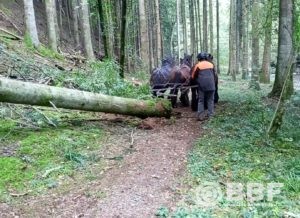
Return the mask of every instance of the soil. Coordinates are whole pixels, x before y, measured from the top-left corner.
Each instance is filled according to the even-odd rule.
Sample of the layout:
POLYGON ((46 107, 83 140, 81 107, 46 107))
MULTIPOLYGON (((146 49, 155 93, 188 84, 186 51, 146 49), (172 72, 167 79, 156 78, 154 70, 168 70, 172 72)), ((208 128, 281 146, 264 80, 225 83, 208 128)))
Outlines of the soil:
POLYGON ((180 192, 184 187, 183 179, 186 172, 187 156, 195 140, 200 137, 201 129, 201 123, 195 119, 195 115, 188 109, 176 109, 177 115, 176 119, 164 120, 166 119, 153 118, 146 120, 137 128, 125 126, 121 122, 119 126, 112 126, 110 139, 105 143, 101 156, 107 160, 107 166, 105 171, 100 173, 96 180, 92 181, 74 181, 74 184, 69 187, 68 191, 53 191, 44 196, 24 197, 22 201, 13 205, 4 204, 0 205, 1 217, 101 217, 105 218, 114 217, 155 217, 155 214, 160 207, 175 208, 176 204, 180 199, 180 192), (143 128, 149 126, 152 128, 143 128))

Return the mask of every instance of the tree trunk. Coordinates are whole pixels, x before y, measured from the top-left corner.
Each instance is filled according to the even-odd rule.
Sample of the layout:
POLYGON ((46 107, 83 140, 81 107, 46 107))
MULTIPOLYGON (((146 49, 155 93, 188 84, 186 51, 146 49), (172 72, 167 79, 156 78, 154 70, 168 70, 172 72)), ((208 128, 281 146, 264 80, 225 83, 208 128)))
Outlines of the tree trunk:
POLYGON ((123 2, 125 2, 125 6, 128 3, 124 1, 115 0, 112 1, 113 6, 112 13, 114 28, 113 27, 114 37, 114 41, 113 45, 115 53, 115 55, 117 58, 117 60, 120 60, 120 51, 121 41, 122 24, 123 20, 122 16, 123 10, 122 12, 123 2))
POLYGON ((33 0, 24 0, 25 21, 26 23, 26 31, 31 40, 34 47, 38 47, 40 44, 39 40, 38 35, 36 24, 35 13, 34 11, 33 0))
POLYGON ((220 74, 220 27, 219 23, 220 25, 219 12, 219 0, 216 0, 216 21, 217 25, 216 23, 217 29, 217 73, 220 74))
POLYGON ((236 0, 231 0, 230 13, 230 25, 229 46, 230 44, 229 51, 229 75, 231 75, 233 81, 236 81, 236 77, 237 71, 236 73, 237 67, 237 51, 236 53, 237 47, 237 40, 236 35, 237 37, 236 20, 236 0))
POLYGON ((99 17, 100 17, 100 21, 101 33, 103 45, 105 58, 106 57, 108 57, 108 49, 109 45, 107 44, 109 44, 107 38, 107 32, 105 26, 104 12, 102 0, 98 0, 97 2, 99 17))
POLYGON ((255 89, 258 90, 260 89, 259 80, 259 53, 260 55, 259 48, 260 50, 259 43, 259 22, 260 14, 259 10, 260 10, 259 0, 253 0, 252 13, 252 73, 251 78, 250 87, 255 89))
POLYGON ((181 4, 181 0, 177 0, 177 38, 178 54, 178 59, 182 58, 181 57, 181 37, 180 22, 181 19, 180 18, 181 14, 180 16, 181 10, 180 12, 181 4))
POLYGON ((242 29, 242 33, 243 47, 242 52, 243 50, 242 67, 242 79, 248 79, 249 73, 249 45, 248 38, 249 40, 248 33, 248 27, 249 21, 248 23, 249 17, 249 9, 250 5, 249 4, 249 0, 244 0, 243 3, 243 10, 242 23, 243 21, 242 29))
POLYGON ((79 13, 78 12, 78 4, 77 0, 71 0, 72 8, 73 25, 73 30, 74 36, 76 47, 77 48, 79 48, 81 44, 80 41, 79 29, 78 18, 79 13))
POLYGON ((239 74, 240 72, 240 67, 241 57, 240 58, 241 51, 240 53, 241 49, 242 31, 242 1, 240 0, 236 0, 236 73, 239 74))
MULTIPOLYGON (((55 8, 54 13, 55 27, 56 33, 57 43, 59 47, 60 45, 61 38, 60 34, 61 34, 63 30, 60 29, 58 21, 57 8, 57 4, 56 0, 54 2, 55 7, 54 5, 54 9, 55 8)), ((77 0, 77 5, 79 4, 78 1, 80 0, 77 0)))
POLYGON ((207 15, 207 0, 203 0, 203 51, 208 52, 208 27, 207 20, 208 22, 207 15))
POLYGON ((187 34, 187 27, 186 10, 186 0, 182 0, 181 3, 182 19, 181 23, 182 21, 183 40, 183 44, 184 48, 183 48, 185 53, 188 53, 188 49, 187 34))
POLYGON ((145 7, 145 1, 143 0, 139 0, 139 12, 140 30, 141 49, 141 58, 143 63, 144 63, 148 73, 149 70, 149 41, 147 23, 147 19, 145 7))
POLYGON ((213 22, 213 4, 212 0, 209 0, 209 24, 210 22, 209 28, 210 32, 209 30, 210 34, 210 53, 213 54, 214 54, 214 29, 213 25, 214 27, 213 22))
POLYGON ((120 50, 120 69, 121 67, 120 76, 122 78, 124 78, 125 66, 125 55, 126 35, 126 30, 127 24, 126 26, 127 4, 127 0, 123 0, 122 3, 122 14, 121 18, 122 20, 121 25, 121 29, 120 50))
POLYGON ((81 0, 82 19, 83 32, 84 42, 86 54, 89 59, 93 60, 95 59, 92 44, 91 35, 91 31, 89 17, 89 10, 88 1, 86 0, 81 0))
MULTIPOLYGON (((279 29, 278 37, 279 37, 278 49, 277 64, 275 80, 273 88, 269 96, 276 97, 280 97, 280 94, 283 88, 284 83, 286 76, 286 71, 288 60, 290 55, 293 51, 293 38, 292 40, 293 34, 293 0, 280 0, 279 29)), ((287 94, 290 95, 293 89, 293 88, 290 84, 287 89, 287 94)))
MULTIPOLYGON (((201 13, 200 4, 200 0, 196 0, 197 4, 198 18, 199 24, 198 33, 197 33, 199 37, 198 36, 199 40, 199 45, 198 49, 200 50, 197 50, 195 54, 196 54, 200 51, 201 51, 203 47, 202 42, 203 44, 202 35, 202 24, 201 13)), ((196 57, 196 55, 193 56, 196 57)))
POLYGON ((270 68, 271 56, 272 36, 272 24, 273 4, 273 0, 271 0, 267 3, 269 4, 268 9, 269 9, 266 20, 265 32, 265 36, 264 51, 263 56, 262 69, 260 73, 260 82, 265 83, 270 83, 270 68))
POLYGON ((113 58, 114 56, 114 37, 115 39, 114 30, 114 25, 115 25, 113 21, 112 14, 112 8, 111 0, 106 0, 105 6, 106 10, 105 9, 106 13, 107 27, 108 35, 108 44, 109 42, 108 56, 109 58, 113 58))
POLYGON ((157 49, 157 55, 156 53, 157 59, 157 60, 158 65, 161 61, 162 57, 162 47, 161 26, 160 21, 161 23, 160 17, 160 13, 159 0, 155 0, 155 7, 156 23, 156 33, 157 49))
POLYGON ((195 48, 193 52, 194 55, 198 50, 199 52, 199 25, 200 21, 199 16, 200 18, 199 13, 199 12, 198 8, 199 10, 198 4, 199 6, 199 2, 198 0, 194 0, 194 10, 195 22, 194 26, 195 24, 195 48))
MULTIPOLYGON (((70 4, 70 0, 67 0, 65 3, 65 7, 67 19, 68 24, 69 36, 69 37, 72 36, 71 25, 70 19, 71 15, 70 4)), ((54 0, 54 4, 55 2, 55 0, 54 0)), ((54 5, 55 7, 55 4, 54 5)))
POLYGON ((55 5, 55 0, 46 0, 45 3, 46 12, 47 18, 48 38, 50 46, 53 51, 57 52, 57 41, 55 25, 55 21, 54 10, 56 10, 55 5))
POLYGON ((195 45, 195 31, 194 22, 195 24, 194 19, 195 21, 194 12, 194 5, 193 0, 188 0, 189 2, 189 9, 190 25, 190 36, 191 34, 190 38, 191 42, 190 40, 190 53, 192 54, 194 53, 195 45))
POLYGON ((64 88, 61 88, 32 83, 0 78, 0 102, 5 102, 19 104, 25 104, 52 107, 53 103, 57 108, 62 108, 79 110, 100 112, 121 114, 142 117, 170 117, 171 111, 171 106, 168 101, 164 100, 157 102, 149 100, 150 101, 144 101, 133 99, 117 97, 87 92, 64 88))

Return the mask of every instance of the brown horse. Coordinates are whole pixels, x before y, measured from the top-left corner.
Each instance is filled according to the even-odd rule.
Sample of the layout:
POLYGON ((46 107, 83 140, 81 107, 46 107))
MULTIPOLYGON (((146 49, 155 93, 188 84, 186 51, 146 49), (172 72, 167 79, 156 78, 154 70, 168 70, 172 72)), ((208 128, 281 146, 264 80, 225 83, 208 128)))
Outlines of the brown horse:
POLYGON ((170 84, 172 84, 171 89, 170 95, 171 102, 173 107, 176 107, 178 91, 180 90, 181 94, 180 96, 180 100, 183 106, 188 107, 189 105, 189 98, 188 96, 189 92, 189 88, 185 87, 190 85, 191 75, 190 73, 192 65, 193 55, 190 55, 184 54, 184 58, 180 60, 180 66, 177 66, 173 67, 170 73, 170 84))
POLYGON ((150 84, 153 94, 154 97, 163 97, 163 93, 170 87, 170 73, 171 71, 175 66, 176 65, 175 60, 173 57, 170 56, 162 60, 162 66, 155 69, 151 72, 150 83, 150 84))

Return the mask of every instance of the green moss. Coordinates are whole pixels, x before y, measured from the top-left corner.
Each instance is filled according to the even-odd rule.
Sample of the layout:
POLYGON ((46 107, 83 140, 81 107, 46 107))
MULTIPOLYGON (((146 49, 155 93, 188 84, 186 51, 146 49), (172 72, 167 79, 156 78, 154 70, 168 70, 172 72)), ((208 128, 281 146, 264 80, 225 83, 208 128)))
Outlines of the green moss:
POLYGON ((24 38, 24 43, 27 48, 31 50, 35 49, 34 48, 34 46, 30 36, 28 33, 29 32, 26 32, 24 38))
POLYGON ((147 106, 150 107, 154 107, 156 105, 156 101, 154 100, 148 100, 147 102, 147 106))
POLYGON ((0 138, 7 134, 11 129, 15 127, 15 122, 7 120, 0 120, 0 138))
MULTIPOLYGON (((33 190, 42 188, 46 188, 54 182, 58 178, 66 174, 72 174, 79 168, 84 169, 94 162, 98 161, 94 153, 101 148, 101 144, 104 134, 101 128, 97 126, 89 126, 82 125, 77 127, 67 126, 61 126, 57 128, 43 128, 37 131, 28 129, 18 130, 13 130, 16 126, 14 122, 0 120, 0 138, 10 133, 2 145, 0 144, 0 152, 1 152, 1 146, 8 148, 10 144, 18 144, 17 151, 10 157, 1 157, 2 154, 0 153, 0 190, 4 191, 8 189, 29 189, 33 190), (58 168, 50 175, 44 178, 43 176, 47 171, 54 168, 58 168)), ((0 193, 0 199, 4 197, 0 193)))
POLYGON ((8 157, 1 157, 0 160, 0 167, 1 165, 0 172, 0 194, 2 189, 3 192, 6 188, 19 189, 23 189, 26 185, 23 181, 29 180, 33 178, 33 173, 29 168, 28 170, 26 164, 19 159, 20 158, 8 157))

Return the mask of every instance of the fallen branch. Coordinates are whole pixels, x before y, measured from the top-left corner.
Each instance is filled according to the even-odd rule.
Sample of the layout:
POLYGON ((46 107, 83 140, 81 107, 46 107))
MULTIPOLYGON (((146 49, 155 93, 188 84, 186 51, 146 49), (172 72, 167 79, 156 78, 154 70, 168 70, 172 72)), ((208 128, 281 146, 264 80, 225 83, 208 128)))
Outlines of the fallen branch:
MULTIPOLYGON (((0 31, 1 31, 15 38, 10 38, 12 39, 19 40, 23 40, 23 38, 5 29, 1 28, 0 27, 0 31)), ((0 35, 3 37, 7 37, 8 36, 0 35)))
POLYGON ((29 192, 24 192, 26 193, 19 193, 21 194, 14 193, 10 193, 10 196, 15 197, 20 197, 25 196, 29 194, 29 192))
POLYGON ((133 148, 134 140, 134 130, 137 128, 133 129, 131 133, 131 137, 130 148, 133 148))
POLYGON ((59 167, 52 168, 48 170, 46 170, 46 171, 42 176, 42 178, 47 178, 49 174, 50 174, 55 171, 57 171, 63 168, 61 167, 63 166, 57 166, 59 167))
POLYGON ((35 107, 32 108, 35 110, 45 118, 48 122, 48 124, 54 127, 57 127, 57 125, 52 122, 50 118, 49 118, 41 111, 35 107))
POLYGON ((58 109, 55 104, 51 101, 48 102, 52 105, 52 106, 57 112, 61 113, 61 110, 58 109))

